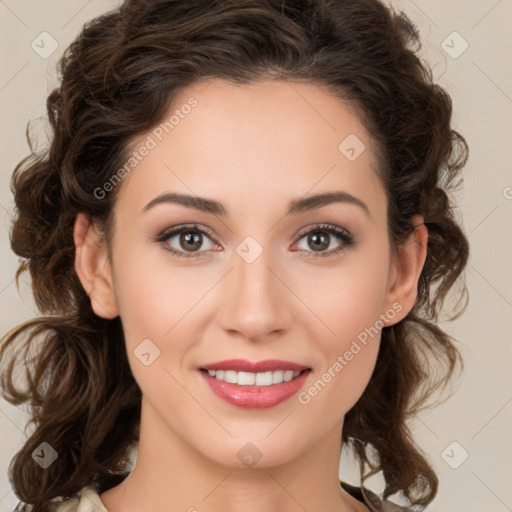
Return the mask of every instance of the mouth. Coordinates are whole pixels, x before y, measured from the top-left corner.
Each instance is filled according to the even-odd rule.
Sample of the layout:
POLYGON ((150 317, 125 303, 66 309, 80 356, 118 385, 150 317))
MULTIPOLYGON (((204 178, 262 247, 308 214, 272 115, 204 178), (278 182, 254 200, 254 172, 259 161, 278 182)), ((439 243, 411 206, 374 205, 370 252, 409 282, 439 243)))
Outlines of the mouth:
POLYGON ((287 400, 301 389, 312 370, 308 367, 286 361, 268 360, 255 363, 244 360, 232 360, 214 363, 198 368, 210 390, 221 399, 230 404, 239 407, 256 409, 272 407, 287 400))

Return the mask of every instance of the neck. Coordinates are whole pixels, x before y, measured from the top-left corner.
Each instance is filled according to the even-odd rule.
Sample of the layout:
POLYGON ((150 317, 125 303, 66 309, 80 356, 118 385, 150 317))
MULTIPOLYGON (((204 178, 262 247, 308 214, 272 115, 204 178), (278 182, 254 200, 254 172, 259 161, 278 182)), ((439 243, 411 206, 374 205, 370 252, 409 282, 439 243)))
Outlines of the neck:
MULTIPOLYGON (((99 496, 109 512, 133 512, 143 510, 180 510, 191 512, 206 510, 210 512, 262 512, 288 512, 320 510, 327 512, 345 512, 364 511, 369 510, 340 488, 338 475, 341 450, 341 425, 336 425, 329 434, 310 450, 278 465, 265 465, 264 456, 251 467, 224 465, 204 456, 187 443, 182 435, 178 436, 167 427, 151 406, 143 399, 139 445, 135 467, 123 482, 99 496)), ((244 446, 244 441, 231 439, 233 446, 244 446)))

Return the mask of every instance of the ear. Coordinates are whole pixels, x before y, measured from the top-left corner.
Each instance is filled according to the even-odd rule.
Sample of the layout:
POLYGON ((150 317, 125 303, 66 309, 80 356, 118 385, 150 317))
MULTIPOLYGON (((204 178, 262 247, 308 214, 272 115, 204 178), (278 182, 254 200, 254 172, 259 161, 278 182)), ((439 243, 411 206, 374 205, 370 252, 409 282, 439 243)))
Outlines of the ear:
POLYGON ((79 213, 75 221, 74 230, 75 256, 75 270, 85 290, 91 301, 91 306, 95 314, 103 318, 112 319, 119 315, 118 307, 115 299, 112 275, 108 255, 106 242, 102 240, 94 224, 85 213, 79 213))
POLYGON ((414 306, 417 298, 417 293, 418 281, 420 276, 426 259, 428 238, 428 230, 424 223, 424 218, 419 215, 415 215, 412 219, 412 223, 415 227, 413 231, 405 241, 397 247, 397 255, 391 263, 389 286, 385 303, 386 311, 392 311, 395 313, 392 317, 383 312, 382 318, 386 327, 394 324, 405 318, 414 306))

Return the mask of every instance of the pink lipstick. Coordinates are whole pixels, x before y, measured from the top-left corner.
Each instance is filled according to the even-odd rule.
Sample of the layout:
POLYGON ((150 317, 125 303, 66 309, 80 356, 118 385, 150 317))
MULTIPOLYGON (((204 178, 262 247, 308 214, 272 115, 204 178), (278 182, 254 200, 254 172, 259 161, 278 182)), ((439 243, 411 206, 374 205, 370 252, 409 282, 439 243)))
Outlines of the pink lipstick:
POLYGON ((278 360, 268 360, 255 362, 239 359, 233 359, 207 364, 199 368, 206 382, 212 391, 219 397, 230 404, 245 408, 263 408, 272 407, 286 400, 298 392, 303 385, 311 370, 309 367, 288 361, 278 360))

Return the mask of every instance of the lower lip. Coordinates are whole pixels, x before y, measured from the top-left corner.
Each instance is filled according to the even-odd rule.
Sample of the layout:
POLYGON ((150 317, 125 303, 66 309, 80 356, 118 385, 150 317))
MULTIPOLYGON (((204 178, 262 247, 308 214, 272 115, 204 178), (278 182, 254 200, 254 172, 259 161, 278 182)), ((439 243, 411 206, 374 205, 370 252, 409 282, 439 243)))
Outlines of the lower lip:
POLYGON ((231 404, 239 407, 255 409, 266 408, 275 406, 286 400, 297 393, 303 385, 311 370, 305 370, 298 377, 289 381, 269 386, 243 386, 226 382, 210 376, 208 372, 200 371, 212 391, 222 399, 231 404))

